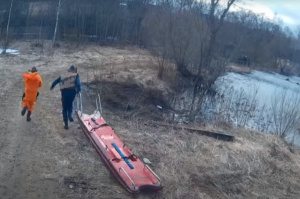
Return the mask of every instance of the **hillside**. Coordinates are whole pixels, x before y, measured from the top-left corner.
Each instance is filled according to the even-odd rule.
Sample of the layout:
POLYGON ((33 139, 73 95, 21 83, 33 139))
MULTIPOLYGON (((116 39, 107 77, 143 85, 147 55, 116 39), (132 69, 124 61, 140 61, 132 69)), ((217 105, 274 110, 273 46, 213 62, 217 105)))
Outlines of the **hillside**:
POLYGON ((203 198, 207 199, 228 198, 300 198, 300 151, 297 147, 289 145, 276 137, 247 129, 239 129, 223 124, 198 127, 204 130, 222 131, 235 136, 235 142, 225 142, 183 130, 176 130, 172 128, 151 123, 152 120, 167 120, 168 112, 158 109, 157 105, 168 107, 167 96, 172 93, 172 82, 176 76, 171 64, 167 75, 161 80, 156 78, 157 69, 154 57, 147 51, 134 47, 103 47, 95 45, 87 45, 79 48, 69 44, 63 44, 58 48, 52 48, 50 43, 45 43, 43 49, 30 46, 29 42, 12 43, 11 48, 20 50, 21 55, 0 55, 0 82, 2 86, 0 94, 0 130, 0 194, 2 199, 11 198, 41 198, 45 199, 62 198, 78 199, 83 198, 133 198, 120 185, 109 172, 90 142, 86 139, 76 120, 67 131, 63 129, 61 114, 61 103, 59 89, 49 90, 52 81, 74 63, 77 66, 84 86, 84 110, 89 113, 94 109, 94 95, 100 92, 103 104, 104 117, 114 128, 117 134, 139 158, 148 158, 152 163, 152 168, 161 178, 164 189, 156 193, 142 193, 134 198, 203 198), (21 109, 21 97, 24 87, 21 75, 33 66, 37 67, 44 81, 37 104, 30 123, 20 115, 21 109))

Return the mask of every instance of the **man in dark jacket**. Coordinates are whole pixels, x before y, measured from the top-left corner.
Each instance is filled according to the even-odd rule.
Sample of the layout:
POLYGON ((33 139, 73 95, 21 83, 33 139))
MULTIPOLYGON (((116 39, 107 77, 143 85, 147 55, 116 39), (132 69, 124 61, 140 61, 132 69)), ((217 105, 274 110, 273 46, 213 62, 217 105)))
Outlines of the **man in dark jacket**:
POLYGON ((50 89, 51 90, 59 83, 60 86, 62 103, 63 112, 64 128, 67 130, 69 128, 68 123, 68 121, 72 122, 74 121, 72 117, 73 106, 73 102, 77 93, 78 95, 81 91, 81 86, 79 74, 77 73, 77 69, 73 64, 68 70, 68 72, 63 74, 54 81, 50 89))

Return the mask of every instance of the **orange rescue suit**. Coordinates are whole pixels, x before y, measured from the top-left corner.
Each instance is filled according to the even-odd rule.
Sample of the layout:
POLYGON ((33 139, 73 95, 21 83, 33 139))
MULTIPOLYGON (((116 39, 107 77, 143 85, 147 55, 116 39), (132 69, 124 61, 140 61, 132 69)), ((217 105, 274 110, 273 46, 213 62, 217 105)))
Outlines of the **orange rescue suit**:
POLYGON ((34 73, 25 74, 21 75, 23 76, 25 80, 24 85, 25 83, 25 96, 23 100, 23 105, 22 103, 23 109, 26 105, 28 109, 28 110, 32 112, 33 112, 34 107, 38 90, 41 86, 42 88, 42 80, 41 76, 36 73, 38 72, 32 72, 34 73))

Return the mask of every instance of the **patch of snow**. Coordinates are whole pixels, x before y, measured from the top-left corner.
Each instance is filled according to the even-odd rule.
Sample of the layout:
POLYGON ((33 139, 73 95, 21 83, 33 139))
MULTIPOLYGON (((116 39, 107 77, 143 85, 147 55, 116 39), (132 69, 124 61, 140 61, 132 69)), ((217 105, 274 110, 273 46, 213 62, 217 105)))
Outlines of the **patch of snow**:
MULTIPOLYGON (((19 50, 11 49, 6 49, 6 53, 15 55, 19 55, 20 54, 19 50)), ((3 51, 4 50, 0 48, 0 55, 3 51)))

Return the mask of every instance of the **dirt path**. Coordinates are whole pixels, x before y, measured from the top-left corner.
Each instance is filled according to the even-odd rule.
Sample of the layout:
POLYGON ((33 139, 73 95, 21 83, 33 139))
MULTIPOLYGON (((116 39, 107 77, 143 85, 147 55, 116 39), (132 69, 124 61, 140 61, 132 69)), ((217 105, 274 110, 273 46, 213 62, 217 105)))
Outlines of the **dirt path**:
MULTIPOLYGON (((84 135, 76 121, 71 125, 70 130, 64 131, 61 117, 60 94, 59 89, 55 88, 53 92, 49 92, 50 84, 59 73, 65 71, 76 58, 76 54, 67 54, 62 56, 53 52, 49 55, 45 54, 39 56, 33 53, 24 53, 19 56, 1 56, 0 59, 0 103, 1 107, 0 116, 1 121, 0 126, 0 196, 4 199, 27 199, 40 198, 44 199, 65 198, 124 198, 131 197, 119 184, 111 175, 92 146, 84 135), (44 82, 44 86, 40 91, 40 96, 37 102, 32 118, 32 122, 27 122, 25 117, 20 116, 21 106, 21 97, 24 85, 22 81, 21 74, 33 66, 37 66, 44 82)), ((88 60, 96 56, 92 54, 87 55, 79 53, 81 60, 88 60)))

